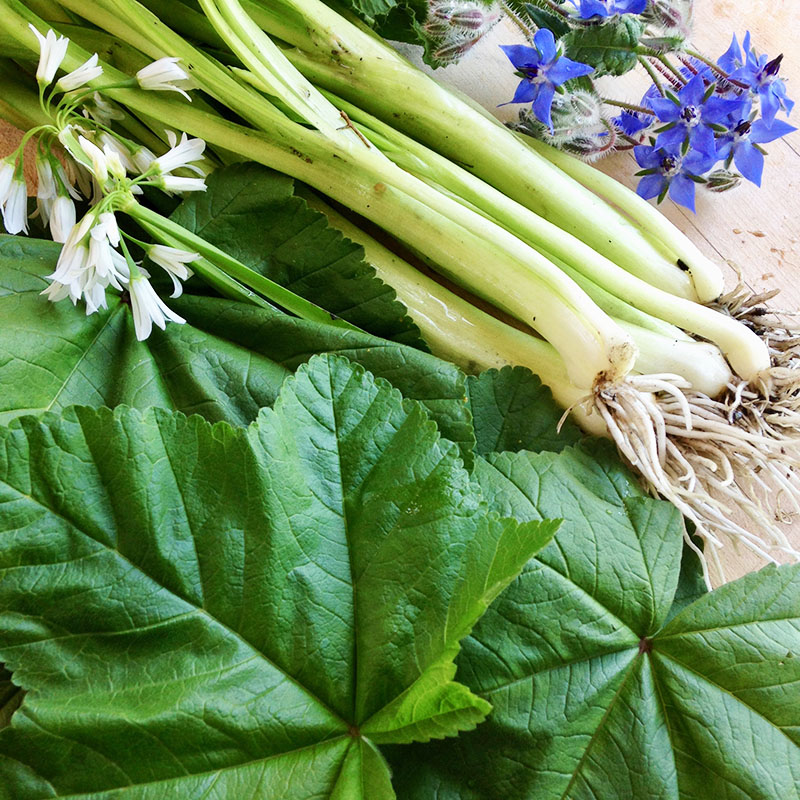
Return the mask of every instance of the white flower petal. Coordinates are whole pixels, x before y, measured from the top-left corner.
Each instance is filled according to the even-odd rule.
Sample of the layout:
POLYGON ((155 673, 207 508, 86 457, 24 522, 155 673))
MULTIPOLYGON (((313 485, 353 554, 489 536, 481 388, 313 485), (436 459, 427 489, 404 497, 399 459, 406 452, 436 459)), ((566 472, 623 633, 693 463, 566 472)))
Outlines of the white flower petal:
POLYGON ((154 324, 163 330, 167 320, 182 324, 186 321, 166 306, 156 293, 147 279, 140 275, 130 280, 129 287, 134 323, 137 339, 142 341, 148 338, 154 324))
POLYGON ((52 237, 54 241, 64 243, 75 224, 76 218, 76 212, 75 205, 71 198, 67 196, 59 195, 55 200, 52 207, 49 225, 52 237))
POLYGON ((84 85, 102 75, 103 70, 98 64, 98 56, 95 52, 89 59, 76 69, 60 78, 56 85, 56 90, 63 92, 71 91, 84 85))

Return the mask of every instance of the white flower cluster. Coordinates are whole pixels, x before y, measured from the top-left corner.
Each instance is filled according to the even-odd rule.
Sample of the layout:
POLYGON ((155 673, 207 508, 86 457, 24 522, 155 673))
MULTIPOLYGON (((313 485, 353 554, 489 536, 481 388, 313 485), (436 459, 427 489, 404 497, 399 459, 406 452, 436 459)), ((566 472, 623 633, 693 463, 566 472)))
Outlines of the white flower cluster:
MULTIPOLYGON (((136 335, 141 341, 149 336, 154 324, 164 330, 167 321, 182 323, 183 319, 165 305, 151 285, 148 274, 132 258, 119 227, 115 211, 124 210, 136 217, 134 195, 142 193, 142 185, 153 185, 171 193, 205 191, 204 173, 196 164, 202 157, 206 142, 168 132, 169 150, 160 156, 109 131, 109 123, 121 115, 97 92, 84 109, 85 120, 71 112, 84 95, 72 96, 68 103, 72 122, 51 128, 68 154, 63 164, 40 142, 36 165, 38 178, 37 207, 43 222, 49 226, 54 240, 64 244, 48 288, 43 292, 52 302, 68 298, 74 303, 85 301, 87 315, 107 306, 106 291, 109 287, 129 293, 136 335), (82 197, 76 186, 90 199, 91 208, 78 222, 75 201, 82 197), (173 173, 186 168, 202 177, 184 177, 173 173)), ((27 191, 18 154, 0 162, 0 208, 6 230, 11 233, 27 232, 27 191)), ((160 244, 148 245, 131 239, 142 247, 148 259, 167 273, 173 282, 173 299, 182 293, 182 282, 193 274, 187 265, 199 258, 198 253, 160 244)), ((135 78, 142 89, 177 91, 189 99, 186 89, 191 88, 189 77, 175 58, 162 58, 139 71, 135 78)), ((69 40, 50 31, 44 36, 31 26, 39 42, 40 56, 36 76, 41 88, 51 84, 68 52, 69 40)), ((74 93, 104 74, 96 53, 76 69, 60 77, 53 92, 74 93)))

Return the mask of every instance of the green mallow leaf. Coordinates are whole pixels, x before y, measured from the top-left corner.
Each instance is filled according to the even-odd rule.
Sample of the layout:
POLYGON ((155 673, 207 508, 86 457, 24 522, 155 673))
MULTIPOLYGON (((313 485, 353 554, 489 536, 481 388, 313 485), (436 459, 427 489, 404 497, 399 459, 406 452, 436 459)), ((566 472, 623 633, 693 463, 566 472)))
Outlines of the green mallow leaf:
POLYGON ((453 679, 459 642, 533 554, 550 540, 558 522, 512 521, 490 510, 452 443, 442 438, 420 404, 403 399, 396 389, 340 356, 316 356, 285 381, 277 402, 246 429, 162 410, 72 408, 61 414, 19 418, 0 431, 0 656, 27 695, 0 736, 0 799, 31 800, 48 797, 149 798, 393 798, 389 770, 375 744, 425 741, 471 729, 484 718, 491 705, 453 679))
POLYGON ((6 727, 10 722, 12 716, 19 706, 23 697, 23 693, 13 682, 11 673, 4 667, 0 664, 0 729, 6 727))
POLYGON ((391 752, 397 795, 410 800, 487 800, 510 796, 516 800, 622 798, 677 800, 798 798, 800 768, 800 565, 767 568, 702 596, 666 622, 677 591, 681 561, 681 519, 672 507, 642 495, 608 448, 594 445, 553 453, 493 455, 478 461, 475 475, 500 512, 523 520, 557 515, 565 520, 556 538, 494 604, 464 643, 457 677, 494 706, 487 722, 456 740, 391 752))
POLYGON ((643 21, 635 15, 625 14, 615 22, 601 25, 576 28, 566 35, 562 41, 567 55, 572 59, 593 66, 595 71, 592 77, 599 77, 603 75, 622 75, 635 67, 638 60, 637 48, 645 26, 643 21))
POLYGON ((476 439, 476 454, 483 455, 494 452, 527 450, 538 452, 543 450, 558 451, 580 440, 584 434, 572 420, 567 418, 559 428, 564 412, 553 399, 551 390, 526 368, 509 366, 499 370, 489 370, 477 376, 466 379, 476 439))
POLYGON ((364 249, 330 226, 324 214, 308 207, 306 201, 294 194, 295 184, 291 178, 254 163, 233 165, 216 171, 207 178, 207 191, 188 196, 172 214, 171 219, 229 253, 243 263, 330 312, 374 335, 425 349, 421 335, 392 288, 378 278, 373 267, 364 261, 364 249))
POLYGON ((460 445, 464 459, 470 462, 474 439, 463 374, 455 366, 417 350, 371 336, 307 322, 280 313, 221 299, 189 295, 167 302, 188 320, 186 325, 169 324, 163 332, 156 328, 146 342, 136 341, 130 307, 116 293, 108 292, 108 308, 88 316, 65 300, 54 304, 39 295, 48 284, 43 277, 53 271, 60 245, 21 237, 0 236, 0 386, 0 424, 22 414, 62 409, 72 404, 169 408, 239 425, 249 425, 261 408, 273 404, 284 379, 315 353, 339 352, 392 382, 406 397, 421 401, 445 437, 460 445))

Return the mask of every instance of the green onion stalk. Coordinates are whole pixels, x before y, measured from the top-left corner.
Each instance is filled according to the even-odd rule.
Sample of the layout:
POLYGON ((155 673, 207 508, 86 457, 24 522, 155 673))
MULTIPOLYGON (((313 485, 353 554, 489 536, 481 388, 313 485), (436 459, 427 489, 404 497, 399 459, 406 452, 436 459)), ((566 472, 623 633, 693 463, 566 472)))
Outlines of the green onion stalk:
MULTIPOLYGON (((441 286, 318 201, 335 226, 362 245, 381 278, 394 287, 434 351, 473 371, 515 362, 534 370, 590 432, 609 434, 632 465, 691 520, 715 553, 726 533, 770 559, 770 548, 791 549, 758 498, 776 488, 790 499, 797 493, 790 473, 800 462, 794 364, 785 359, 777 373, 774 356, 742 314, 721 313, 695 301, 720 296, 719 272, 668 227, 602 186, 592 186, 626 212, 627 217, 598 198, 548 158, 410 66, 384 43, 316 2, 281 0, 268 6, 246 0, 199 0, 202 14, 175 0, 158 4, 161 19, 136 0, 47 0, 48 16, 62 9, 95 25, 82 35, 77 22, 53 24, 85 42, 97 36, 116 37, 122 45, 111 47, 117 67, 101 61, 84 88, 65 93, 55 110, 40 81, 39 109, 33 108, 32 93, 9 91, 0 112, 46 142, 57 137, 82 174, 93 174, 93 206, 67 237, 49 298, 85 296, 87 304, 100 302, 107 281, 125 281, 140 292, 139 321, 146 336, 148 310, 157 325, 178 318, 158 299, 144 292, 144 278, 127 245, 141 246, 157 264, 168 251, 176 292, 186 264, 223 294, 251 303, 278 305, 293 314, 328 324, 346 325, 140 203, 137 192, 143 184, 191 192, 203 181, 169 171, 190 150, 189 169, 213 169, 212 160, 198 161, 204 139, 224 161, 250 159, 287 174, 382 228, 451 281, 520 323, 511 326, 441 286), (114 213, 126 214, 167 252, 122 236, 117 266, 90 290, 69 271, 76 263, 86 270, 89 226, 115 245, 114 213), (148 90, 140 78, 148 59, 179 59, 179 73, 204 93, 191 103, 148 90), (396 95, 401 85, 414 101, 387 124, 389 110, 365 101, 365 85, 396 95), (112 100, 120 120, 78 121, 80 105, 103 99, 112 100), (124 168, 111 155, 135 159, 147 151, 144 167, 124 168), (186 40, 163 20, 210 47, 209 53, 186 40), (731 511, 739 508, 751 521, 746 526, 734 521, 731 511), (150 151, 166 139, 171 147, 160 158, 150 151), (199 138, 178 143, 173 129, 199 138), (351 76, 352 86, 330 78, 333 73, 351 76)), ((33 12, 43 1, 0 0, 4 23, 0 37, 9 55, 31 61, 39 49, 39 40, 51 26, 33 12)), ((92 55, 73 40, 64 52, 62 70, 84 71, 92 55)))

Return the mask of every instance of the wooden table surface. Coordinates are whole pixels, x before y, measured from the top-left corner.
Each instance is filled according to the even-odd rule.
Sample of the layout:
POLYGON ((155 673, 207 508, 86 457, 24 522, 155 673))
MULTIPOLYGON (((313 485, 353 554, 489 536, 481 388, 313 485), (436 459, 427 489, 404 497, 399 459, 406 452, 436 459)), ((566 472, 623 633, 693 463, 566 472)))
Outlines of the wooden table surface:
MULTIPOLYGON (((800 196, 800 131, 768 146, 769 154, 761 191, 747 182, 732 192, 716 195, 698 191, 697 216, 668 202, 662 205, 663 212, 711 258, 739 266, 750 286, 758 291, 775 286, 783 291, 777 302, 783 308, 800 310, 800 196)), ((781 67, 791 96, 800 101, 800 50, 793 44, 800 29, 800 0, 695 0, 694 46, 706 54, 716 58, 727 49, 733 32, 741 36, 750 29, 756 49, 774 56, 782 52, 787 55, 781 67)), ((511 97, 518 81, 497 45, 520 42, 520 35, 510 23, 501 23, 456 66, 437 71, 437 78, 457 86, 506 120, 516 118, 518 106, 496 107, 511 97)), ((727 548, 723 559, 728 580, 745 573, 762 563, 750 553, 727 548)), ((601 161, 600 168, 631 186, 636 168, 629 153, 621 153, 601 161)), ((644 75, 625 76, 623 91, 615 84, 613 96, 637 103, 647 82, 644 75)), ((0 124, 0 157, 11 151, 18 140, 18 133, 0 124)), ((790 540, 800 550, 800 520, 790 526, 790 540)), ((731 284, 735 276, 730 270, 731 284)))

